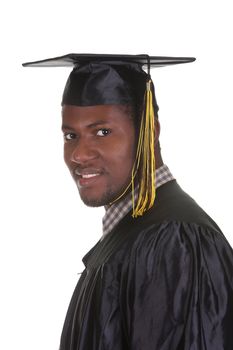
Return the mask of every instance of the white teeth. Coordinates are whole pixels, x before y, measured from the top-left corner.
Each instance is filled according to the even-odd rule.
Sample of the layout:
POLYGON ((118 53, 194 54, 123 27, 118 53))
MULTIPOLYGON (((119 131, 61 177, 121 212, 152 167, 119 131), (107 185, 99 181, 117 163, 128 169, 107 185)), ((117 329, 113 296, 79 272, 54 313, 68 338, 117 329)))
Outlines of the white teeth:
POLYGON ((86 174, 84 175, 83 173, 82 178, 90 178, 100 175, 98 174, 86 174))

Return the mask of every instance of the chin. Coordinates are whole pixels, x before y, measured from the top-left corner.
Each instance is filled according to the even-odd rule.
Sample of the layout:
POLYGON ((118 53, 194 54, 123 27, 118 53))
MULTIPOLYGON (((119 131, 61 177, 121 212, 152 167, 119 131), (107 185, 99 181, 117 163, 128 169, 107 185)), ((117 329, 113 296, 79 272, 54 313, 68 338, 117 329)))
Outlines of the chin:
POLYGON ((85 196, 84 194, 80 193, 80 197, 83 202, 86 206, 93 207, 97 207, 106 206, 110 204, 116 197, 116 194, 109 191, 99 196, 93 197, 95 196, 85 196))
POLYGON ((101 204, 103 203, 97 200, 92 199, 88 199, 84 198, 86 199, 81 198, 81 199, 86 206, 91 207, 100 207, 105 205, 106 204, 101 204))
POLYGON ((110 202, 107 202, 107 204, 105 199, 101 197, 102 198, 89 197, 85 196, 80 194, 80 197, 82 201, 86 206, 91 207, 100 207, 108 204, 110 202))

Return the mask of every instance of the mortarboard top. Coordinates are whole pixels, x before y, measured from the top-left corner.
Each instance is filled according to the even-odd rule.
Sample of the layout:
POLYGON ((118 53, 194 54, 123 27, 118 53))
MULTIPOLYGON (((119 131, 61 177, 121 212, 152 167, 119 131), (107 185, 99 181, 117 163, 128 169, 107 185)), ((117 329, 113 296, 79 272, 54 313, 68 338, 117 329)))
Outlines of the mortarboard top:
POLYGON ((135 55, 106 54, 80 54, 73 53, 60 56, 31 62, 23 63, 23 66, 26 67, 30 66, 33 67, 52 67, 73 66, 90 63, 91 62, 107 63, 112 64, 117 63, 136 63, 142 66, 150 64, 151 67, 160 67, 169 65, 187 63, 195 61, 195 57, 178 57, 156 56, 151 56, 143 54, 135 55))
POLYGON ((130 183, 122 194, 112 202, 114 203, 119 200, 128 190, 131 185, 132 189, 133 217, 139 216, 152 207, 156 196, 154 183, 155 175, 154 137, 155 133, 154 118, 158 108, 154 92, 154 87, 150 75, 150 67, 159 67, 192 62, 196 59, 192 57, 170 57, 160 56, 138 55, 88 54, 69 54, 62 56, 22 64, 25 67, 56 67, 73 66, 73 70, 70 74, 65 87, 62 100, 62 105, 90 106, 114 104, 129 105, 133 106, 135 114, 135 119, 140 122, 140 129, 135 162, 132 171, 132 178, 130 183), (139 191, 136 206, 134 202, 134 188, 135 179, 139 174, 139 191), (147 69, 147 73, 142 69, 145 65, 147 69))

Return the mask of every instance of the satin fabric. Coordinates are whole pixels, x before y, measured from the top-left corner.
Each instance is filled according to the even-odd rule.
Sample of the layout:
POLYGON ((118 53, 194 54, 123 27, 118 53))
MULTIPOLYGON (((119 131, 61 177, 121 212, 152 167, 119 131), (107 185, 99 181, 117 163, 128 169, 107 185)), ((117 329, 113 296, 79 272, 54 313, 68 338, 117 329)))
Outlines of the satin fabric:
POLYGON ((62 332, 60 350, 191 350, 233 350, 233 251, 218 227, 208 215, 177 185, 176 181, 172 181, 158 188, 156 205, 142 217, 133 220, 129 214, 120 222, 116 228, 101 241, 97 243, 83 259, 85 268, 72 297, 62 332))
MULTIPOLYGON (((70 74, 63 93, 62 101, 62 105, 90 106, 101 105, 109 105, 113 104, 122 105, 131 105, 139 108, 143 104, 143 100, 146 87, 147 75, 142 69, 140 65, 136 63, 130 63, 118 62, 118 64, 92 62, 74 68, 70 74)), ((154 96, 155 111, 158 111, 158 107, 154 96)))

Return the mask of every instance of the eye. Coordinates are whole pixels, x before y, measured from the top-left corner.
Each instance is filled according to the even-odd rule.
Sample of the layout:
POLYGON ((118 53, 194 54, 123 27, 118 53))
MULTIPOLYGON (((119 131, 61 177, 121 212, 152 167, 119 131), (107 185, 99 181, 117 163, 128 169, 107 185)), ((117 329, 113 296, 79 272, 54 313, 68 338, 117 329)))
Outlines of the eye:
POLYGON ((64 139, 65 141, 69 141, 75 139, 76 137, 77 136, 73 133, 65 133, 64 135, 64 139))
POLYGON ((98 130, 96 135, 102 137, 109 135, 111 132, 109 129, 100 129, 98 130))

